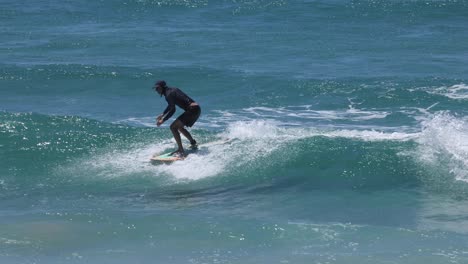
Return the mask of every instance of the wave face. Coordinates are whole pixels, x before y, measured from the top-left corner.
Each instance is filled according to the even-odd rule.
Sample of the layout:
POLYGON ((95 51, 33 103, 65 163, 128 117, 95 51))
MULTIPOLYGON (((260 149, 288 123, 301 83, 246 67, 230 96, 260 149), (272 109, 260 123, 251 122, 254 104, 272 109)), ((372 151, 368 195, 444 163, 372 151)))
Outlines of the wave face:
MULTIPOLYGON (((339 130, 322 131, 310 128, 282 127, 270 121, 240 121, 233 123, 223 131, 195 130, 194 135, 206 142, 229 139, 228 143, 202 147, 200 155, 189 156, 186 161, 167 166, 153 166, 146 161, 152 154, 174 146, 167 131, 149 128, 112 124, 71 116, 47 116, 35 114, 18 114, 2 113, 2 145, 6 159, 1 162, 4 169, 20 167, 26 182, 31 183, 30 174, 33 170, 36 174, 42 169, 46 174, 42 177, 49 177, 50 170, 63 169, 61 164, 69 164, 71 171, 61 172, 74 176, 73 168, 81 170, 85 167, 95 171, 84 174, 100 175, 113 178, 118 176, 133 177, 142 177, 149 173, 154 177, 161 173, 170 175, 177 179, 196 180, 206 178, 222 178, 225 185, 238 184, 251 188, 252 184, 278 180, 279 185, 298 181, 310 182, 311 187, 315 185, 314 180, 324 180, 330 188, 338 187, 342 183, 357 181, 348 188, 359 188, 375 182, 377 188, 386 188, 385 175, 389 175, 398 170, 403 173, 392 181, 402 184, 412 180, 409 157, 399 157, 399 153, 408 152, 416 147, 412 139, 416 139, 420 134, 387 133, 373 131, 339 130), (383 169, 377 179, 365 179, 375 173, 375 167, 383 169), (401 162, 401 168, 391 168, 401 162), (334 169, 324 174, 324 168, 334 169), (287 178, 281 179, 280 174, 285 174, 287 178), (341 165, 340 160, 350 160, 341 165), (337 157, 333 160, 328 160, 330 156, 337 157), (381 166, 371 166, 373 162, 381 166)), ((45 180, 39 176, 38 181, 45 180)))
POLYGON ((174 0, 35 1, 27 4, 5 0, 0 9, 0 162, 0 263, 8 263, 324 263, 467 263, 468 223, 468 90, 466 45, 468 4, 464 1, 402 1, 174 0), (162 79, 186 92, 202 106, 202 116, 190 131, 201 146, 197 153, 172 164, 150 164, 149 157, 176 147, 167 123, 157 128, 154 119, 167 105, 151 88, 156 80, 162 79))
MULTIPOLYGON (((2 150, 4 157, 1 164, 3 172, 13 171, 9 178, 3 179, 3 186, 7 191, 10 184, 12 189, 36 188, 38 184, 47 189, 47 184, 40 184, 44 181, 59 181, 49 186, 53 189, 65 188, 68 182, 59 182, 65 178, 87 185, 94 181, 121 180, 139 180, 156 179, 162 176, 167 180, 155 184, 154 188, 165 188, 168 182, 176 183, 204 179, 205 184, 220 184, 226 188, 233 185, 248 189, 265 187, 266 183, 272 188, 301 187, 306 192, 315 189, 330 189, 369 190, 392 189, 404 186, 424 186, 428 172, 447 186, 457 183, 462 187, 467 180, 466 167, 468 160, 465 146, 466 120, 441 111, 422 123, 422 130, 418 132, 400 132, 335 128, 324 129, 281 125, 272 120, 237 121, 220 130, 210 128, 196 129, 192 132, 200 142, 207 142, 206 147, 202 145, 199 155, 191 155, 183 162, 177 162, 170 166, 154 166, 148 163, 148 156, 172 148, 174 143, 167 130, 110 123, 72 116, 50 116, 35 114, 2 112, 1 116, 2 150), (59 178, 50 179, 52 174, 59 178)), ((101 193, 113 190, 111 185, 110 189, 96 190, 101 193)), ((76 193, 80 197, 82 190, 77 188, 76 193)))

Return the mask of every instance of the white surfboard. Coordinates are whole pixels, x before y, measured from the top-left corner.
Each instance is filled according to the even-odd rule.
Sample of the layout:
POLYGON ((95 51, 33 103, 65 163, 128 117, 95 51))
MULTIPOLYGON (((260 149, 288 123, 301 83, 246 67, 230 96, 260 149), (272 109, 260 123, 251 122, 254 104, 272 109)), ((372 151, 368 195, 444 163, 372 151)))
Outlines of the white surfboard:
POLYGON ((204 144, 198 145, 198 148, 194 149, 186 149, 185 152, 186 156, 185 157, 181 157, 177 155, 174 151, 166 152, 158 154, 153 155, 150 159, 151 162, 167 163, 171 163, 171 162, 183 160, 189 155, 196 153, 200 148, 204 148, 217 145, 227 144, 231 142, 231 139, 224 139, 216 141, 210 142, 204 144))

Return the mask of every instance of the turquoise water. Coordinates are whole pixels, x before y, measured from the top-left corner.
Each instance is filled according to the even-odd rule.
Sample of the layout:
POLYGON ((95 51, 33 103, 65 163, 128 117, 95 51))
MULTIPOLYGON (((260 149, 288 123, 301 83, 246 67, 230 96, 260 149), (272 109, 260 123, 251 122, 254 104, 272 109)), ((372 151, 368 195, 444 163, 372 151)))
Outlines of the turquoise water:
POLYGON ((468 51, 468 3, 464 1, 298 1, 278 0, 224 1, 166 0, 36 1, 27 4, 8 0, 0 2, 0 257, 0 263, 373 263, 468 263, 468 51), (229 144, 211 144, 180 163, 153 165, 148 160, 153 154, 176 148, 167 124, 156 128, 155 118, 167 105, 151 88, 159 78, 183 90, 202 105, 202 116, 190 131, 200 144, 229 139, 229 144))

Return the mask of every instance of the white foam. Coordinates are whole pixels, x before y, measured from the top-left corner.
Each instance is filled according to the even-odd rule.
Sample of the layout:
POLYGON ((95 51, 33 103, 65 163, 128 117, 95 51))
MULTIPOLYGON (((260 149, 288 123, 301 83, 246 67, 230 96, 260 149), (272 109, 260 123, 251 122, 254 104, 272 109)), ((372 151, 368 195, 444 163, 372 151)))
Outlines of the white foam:
POLYGON ((420 87, 408 90, 412 92, 415 91, 424 91, 431 94, 439 95, 444 96, 451 99, 462 100, 467 100, 468 98, 468 85, 467 85, 463 83, 462 83, 450 86, 432 87, 420 87))
POLYGON ((223 111, 217 110, 205 115, 205 119, 198 123, 202 127, 219 128, 228 127, 239 121, 246 122, 266 121, 275 123, 282 126, 290 126, 301 127, 313 125, 316 127, 325 124, 337 126, 343 121, 349 128, 350 122, 354 122, 354 126, 358 127, 362 126, 362 121, 386 118, 391 113, 383 111, 369 111, 359 110, 352 108, 341 110, 313 110, 308 106, 296 106, 294 107, 281 107, 277 108, 261 107, 254 107, 237 110, 225 110, 223 111))
POLYGON ((177 161, 170 164, 162 164, 155 167, 155 173, 162 173, 170 175, 179 180, 196 180, 217 175, 223 171, 228 163, 229 159, 226 158, 225 151, 222 146, 211 146, 207 152, 200 148, 198 155, 189 155, 184 161, 177 161))
POLYGON ((468 120, 462 118, 458 118, 446 112, 438 112, 430 118, 422 123, 423 129, 420 137, 418 140, 419 145, 420 160, 433 166, 441 167, 446 167, 448 171, 454 175, 457 180, 468 182, 468 120))
POLYGON ((384 141, 388 140, 393 141, 404 141, 413 140, 419 137, 419 133, 415 133, 393 132, 387 132, 372 130, 339 130, 335 131, 332 131, 324 135, 328 137, 339 137, 357 139, 365 141, 384 141))
POLYGON ((377 119, 381 119, 387 117, 390 113, 385 111, 369 110, 359 110, 354 108, 353 104, 349 104, 348 109, 338 110, 313 110, 309 105, 274 108, 262 107, 253 107, 244 109, 245 112, 263 118, 272 118, 276 119, 284 117, 292 117, 304 119, 327 120, 338 120, 357 121, 377 119))
POLYGON ((226 158, 222 158, 224 151, 221 146, 211 146, 209 151, 200 150, 201 155, 190 155, 183 161, 179 161, 169 164, 164 164, 154 165, 150 163, 150 157, 157 153, 161 153, 170 149, 175 149, 176 145, 174 139, 168 139, 159 143, 146 146, 135 146, 126 150, 106 148, 102 153, 95 154, 90 158, 85 158, 66 168, 59 168, 67 170, 75 170, 77 175, 81 175, 85 177, 97 177, 98 179, 128 177, 164 177, 169 176, 176 180, 195 180, 219 174, 227 163, 226 158))
POLYGON ((468 99, 468 85, 464 84, 465 83, 461 83, 448 87, 444 86, 437 88, 432 91, 428 91, 429 93, 442 95, 452 99, 457 99, 464 100, 468 99))
POLYGON ((78 163, 78 168, 86 168, 86 172, 94 172, 87 175, 95 175, 99 177, 113 178, 131 175, 135 173, 148 172, 152 172, 152 167, 148 159, 153 155, 175 145, 171 142, 167 140, 157 144, 152 144, 144 147, 138 146, 123 151, 120 149, 107 149, 102 153, 96 154, 91 158, 85 159, 78 163))
POLYGON ((279 136, 280 134, 284 134, 288 130, 279 128, 277 122, 273 121, 261 120, 256 121, 242 122, 236 122, 230 125, 224 134, 228 138, 232 138, 244 140, 249 139, 262 139, 275 138, 279 136))

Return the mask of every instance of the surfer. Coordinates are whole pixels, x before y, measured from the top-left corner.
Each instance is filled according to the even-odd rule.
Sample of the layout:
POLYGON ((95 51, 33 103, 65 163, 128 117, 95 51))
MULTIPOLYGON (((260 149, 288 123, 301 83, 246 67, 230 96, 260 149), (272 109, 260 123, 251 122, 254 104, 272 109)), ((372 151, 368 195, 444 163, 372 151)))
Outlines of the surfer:
POLYGON ((182 133, 190 142, 192 149, 197 148, 197 142, 193 139, 191 135, 183 126, 192 127, 199 117, 201 112, 200 105, 179 89, 167 86, 165 80, 161 80, 156 82, 155 86, 153 88, 161 97, 164 95, 168 105, 162 114, 160 114, 157 118, 156 124, 158 127, 170 118, 174 114, 176 110, 175 106, 182 108, 185 112, 178 117, 170 126, 171 131, 178 146, 178 150, 173 153, 181 157, 185 157, 185 152, 182 145, 180 133, 182 133))

